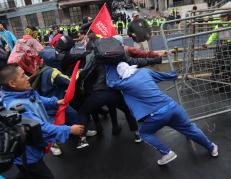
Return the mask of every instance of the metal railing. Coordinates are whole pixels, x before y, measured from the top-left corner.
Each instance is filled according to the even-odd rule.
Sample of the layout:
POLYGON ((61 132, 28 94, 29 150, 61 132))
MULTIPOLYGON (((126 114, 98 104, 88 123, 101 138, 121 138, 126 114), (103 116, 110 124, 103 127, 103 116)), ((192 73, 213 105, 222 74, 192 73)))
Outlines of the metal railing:
MULTIPOLYGON (((224 11, 205 14, 173 21, 168 21, 161 26, 161 32, 164 40, 165 48, 169 51, 173 48, 177 49, 175 55, 168 55, 169 64, 171 69, 178 72, 180 79, 175 84, 177 95, 180 103, 186 110, 192 119, 193 120, 197 120, 212 116, 213 115, 220 114, 231 110, 231 69, 230 65, 231 59, 231 44, 226 41, 217 41, 216 45, 206 49, 204 45, 205 44, 210 34, 214 33, 218 33, 231 31, 231 27, 229 26, 221 28, 216 30, 206 29, 206 27, 209 23, 202 24, 204 23, 197 24, 195 23, 198 18, 224 13, 231 12, 231 10, 226 10, 224 11), (181 30, 178 36, 172 36, 166 33, 166 28, 168 24, 173 23, 183 23, 185 28, 183 31, 181 30), (197 30, 197 26, 205 26, 205 30, 201 32, 197 30)), ((222 22, 212 23, 212 25, 217 24, 221 24, 222 22)))
POLYGON ((222 0, 220 1, 213 6, 209 8, 211 9, 218 8, 227 3, 228 2, 230 1, 228 0, 222 0))

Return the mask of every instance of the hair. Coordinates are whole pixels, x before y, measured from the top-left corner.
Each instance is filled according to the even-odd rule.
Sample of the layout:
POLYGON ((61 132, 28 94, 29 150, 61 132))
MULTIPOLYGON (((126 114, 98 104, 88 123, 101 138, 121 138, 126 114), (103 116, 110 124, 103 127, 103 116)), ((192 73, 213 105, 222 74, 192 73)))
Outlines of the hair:
POLYGON ((82 20, 83 24, 88 23, 88 17, 86 16, 85 17, 84 16, 82 20))
POLYGON ((197 10, 197 6, 195 4, 192 9, 195 11, 197 10))
POLYGON ((5 23, 2 21, 0 21, 0 25, 1 24, 4 26, 2 27, 6 29, 6 23, 5 23))
POLYGON ((97 39, 97 37, 95 33, 89 33, 88 35, 89 41, 96 41, 97 39))
POLYGON ((34 26, 27 26, 27 28, 31 29, 33 31, 38 31, 38 29, 34 26))
POLYGON ((86 32, 83 30, 81 29, 77 32, 80 33, 82 35, 86 35, 86 32))
POLYGON ((220 17, 226 17, 227 16, 230 21, 230 14, 228 13, 224 13, 226 14, 221 14, 220 17))
POLYGON ((53 31, 55 30, 59 30, 59 27, 56 25, 54 25, 51 27, 53 31))
POLYGON ((0 69, 0 85, 4 87, 4 86, 6 87, 9 85, 6 83, 10 82, 8 81, 16 78, 16 73, 18 67, 20 67, 16 64, 8 64, 4 66, 1 66, 0 69))

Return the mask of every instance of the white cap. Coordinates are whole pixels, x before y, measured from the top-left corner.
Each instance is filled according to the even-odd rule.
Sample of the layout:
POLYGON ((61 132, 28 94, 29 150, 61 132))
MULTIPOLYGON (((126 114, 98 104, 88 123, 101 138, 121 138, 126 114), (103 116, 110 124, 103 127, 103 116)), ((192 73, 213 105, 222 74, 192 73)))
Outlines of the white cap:
POLYGON ((133 11, 132 16, 132 17, 139 16, 139 12, 137 11, 133 11))

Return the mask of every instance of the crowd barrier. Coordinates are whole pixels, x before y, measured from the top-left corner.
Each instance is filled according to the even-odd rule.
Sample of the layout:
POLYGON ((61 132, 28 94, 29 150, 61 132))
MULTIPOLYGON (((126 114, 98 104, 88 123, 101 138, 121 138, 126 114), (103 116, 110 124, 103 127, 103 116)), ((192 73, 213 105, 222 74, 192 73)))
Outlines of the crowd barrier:
MULTIPOLYGON (((224 13, 230 13, 230 10, 225 10, 219 12, 207 13, 178 20, 168 21, 161 26, 161 32, 166 50, 171 51, 175 48, 175 54, 169 54, 167 59, 169 63, 169 68, 178 72, 179 78, 175 82, 175 87, 178 99, 181 105, 185 108, 187 112, 194 121, 215 115, 231 111, 231 77, 230 79, 231 71, 231 44, 227 41, 217 41, 207 48, 204 44, 212 33, 230 32, 231 26, 227 25, 216 30, 211 30, 211 28, 207 28, 207 26, 212 24, 204 23, 197 24, 197 20, 207 16, 211 16, 224 13), (172 23, 182 23, 185 29, 175 32, 179 36, 172 36, 172 34, 167 34, 165 29, 172 23), (198 30, 198 26, 203 27, 204 31, 198 30)), ((221 24, 225 22, 218 22, 213 24, 221 24)))

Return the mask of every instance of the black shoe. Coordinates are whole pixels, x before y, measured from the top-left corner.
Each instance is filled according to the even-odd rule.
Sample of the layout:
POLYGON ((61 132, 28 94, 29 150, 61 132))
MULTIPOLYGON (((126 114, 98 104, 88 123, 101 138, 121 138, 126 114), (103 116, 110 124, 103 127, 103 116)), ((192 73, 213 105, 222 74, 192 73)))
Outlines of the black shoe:
POLYGON ((81 138, 77 147, 77 149, 81 149, 89 146, 89 144, 86 139, 87 138, 82 138, 82 140, 81 138))
POLYGON ((113 127, 112 130, 112 134, 115 136, 120 134, 122 129, 120 126, 116 126, 118 127, 113 127))
POLYGON ((134 139, 135 143, 139 143, 143 141, 142 140, 139 134, 135 134, 135 138, 134 139))

